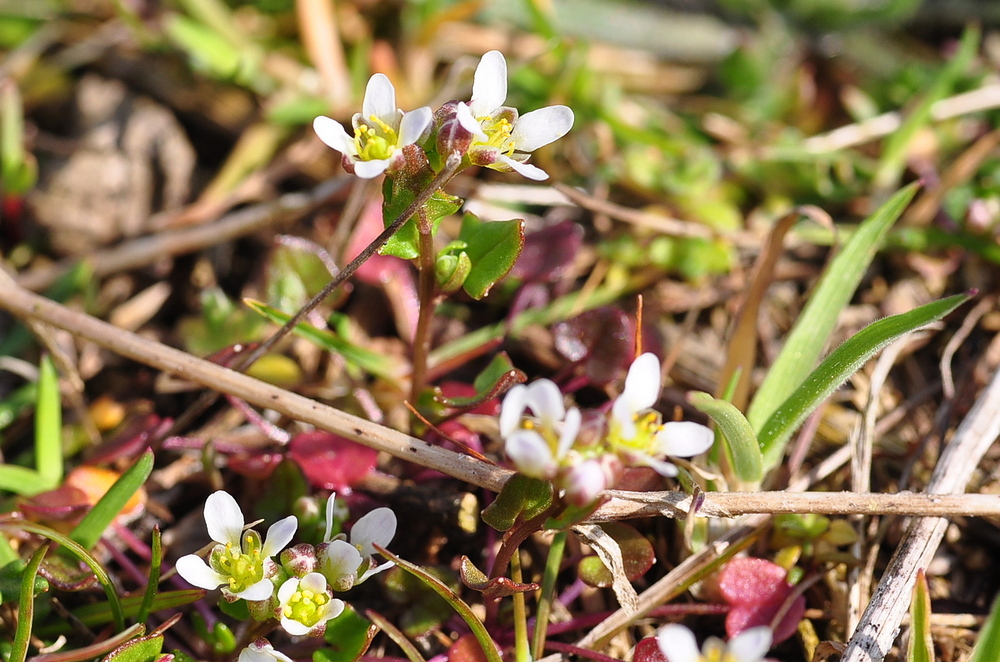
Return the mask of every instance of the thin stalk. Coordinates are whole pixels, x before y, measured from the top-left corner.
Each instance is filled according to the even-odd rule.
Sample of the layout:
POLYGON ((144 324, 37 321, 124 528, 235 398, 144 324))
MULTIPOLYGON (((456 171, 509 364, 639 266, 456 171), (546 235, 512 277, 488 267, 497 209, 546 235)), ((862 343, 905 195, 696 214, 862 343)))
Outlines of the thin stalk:
MULTIPOLYGON (((254 349, 235 362, 230 368, 239 372, 244 372, 277 343, 291 332, 301 322, 324 300, 357 271, 357 269, 385 245, 404 223, 421 209, 435 192, 444 186, 457 172, 462 162, 461 153, 455 152, 448 156, 443 168, 425 189, 418 194, 410 205, 396 218, 353 260, 347 265, 317 294, 311 299, 277 331, 254 349)), ((174 422, 173 426, 159 437, 158 441, 166 438, 191 425, 193 421, 212 405, 219 395, 216 391, 210 391, 205 393, 174 422)))
POLYGON ((436 281, 433 238, 431 232, 431 224, 426 215, 425 210, 421 210, 419 225, 419 269, 418 292, 419 306, 418 317, 413 342, 413 361, 412 366, 410 400, 415 407, 419 401, 419 396, 426 380, 427 364, 431 341, 431 325, 436 304, 436 281))
MULTIPOLYGON (((515 635, 515 656, 516 662, 532 662, 529 646, 527 628, 527 616, 524 592, 513 593, 513 616, 515 635)), ((519 554, 515 553, 510 558, 511 579, 517 584, 521 584, 523 580, 519 554)))
POLYGON ((538 601, 532 645, 533 649, 533 659, 540 660, 544 655, 549 619, 556 581, 564 554, 567 538, 567 531, 563 530, 555 532, 549 551, 544 572, 541 593, 538 601))

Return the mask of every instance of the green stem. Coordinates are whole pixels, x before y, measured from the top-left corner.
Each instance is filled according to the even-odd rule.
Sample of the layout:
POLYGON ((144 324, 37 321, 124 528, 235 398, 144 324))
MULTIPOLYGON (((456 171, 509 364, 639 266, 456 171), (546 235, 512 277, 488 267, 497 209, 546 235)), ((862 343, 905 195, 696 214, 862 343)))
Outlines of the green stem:
POLYGON ((544 572, 540 598, 538 602, 535 626, 533 634, 533 656, 535 660, 541 659, 544 654, 549 619, 556 581, 561 566, 567 539, 567 530, 562 530, 555 533, 549 551, 544 572))
POLYGON ((18 621, 9 662, 23 662, 26 657, 32 629, 34 610, 34 587, 35 579, 40 564, 48 550, 50 543, 44 543, 33 555, 29 561, 22 576, 21 591, 18 608, 18 621))
POLYGON ((411 404, 416 407, 419 401, 419 396, 425 385, 427 372, 427 365, 431 341, 431 325, 436 304, 436 280, 433 239, 430 219, 428 219, 425 208, 418 211, 419 249, 419 274, 418 287, 419 309, 417 322, 413 340, 413 356, 410 398, 411 404))
MULTIPOLYGON (((527 628, 527 617, 524 593, 518 592, 513 594, 513 615, 515 635, 515 658, 517 662, 532 662, 529 646, 527 628)), ((523 580, 519 554, 514 553, 510 558, 511 578, 516 584, 521 584, 523 580)))

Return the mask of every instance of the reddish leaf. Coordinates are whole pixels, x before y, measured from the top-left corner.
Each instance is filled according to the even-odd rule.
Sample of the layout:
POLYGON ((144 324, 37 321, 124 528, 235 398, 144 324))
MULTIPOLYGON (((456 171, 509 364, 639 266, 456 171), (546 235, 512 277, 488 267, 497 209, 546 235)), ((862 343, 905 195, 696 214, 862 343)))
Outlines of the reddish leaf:
POLYGON ((583 235, 582 227, 571 221, 564 221, 526 235, 523 249, 510 272, 511 277, 530 282, 553 282, 559 280, 563 274, 572 264, 582 245, 583 235))
POLYGON ((488 662, 488 658, 484 654, 480 645, 473 634, 469 633, 463 635, 452 644, 447 653, 447 658, 449 662, 488 662))
POLYGON ((468 588, 483 593, 485 600, 494 600, 520 593, 538 590, 539 585, 535 583, 518 583, 505 576, 498 577, 491 579, 479 569, 475 565, 468 557, 463 555, 459 572, 461 580, 468 588))
MULTIPOLYGON (((733 606, 726 619, 727 636, 732 637, 751 627, 770 624, 794 590, 793 586, 787 583, 785 569, 767 560, 758 558, 738 558, 732 560, 720 571, 717 581, 718 588, 724 600, 733 606)), ((792 636, 804 614, 805 606, 805 596, 798 596, 775 629, 773 642, 778 643, 792 636)))
POLYGON ((377 451, 366 447, 344 438, 325 431, 315 431, 296 435, 289 444, 289 456, 300 466, 308 481, 315 487, 330 490, 341 490, 345 488, 352 488, 375 468, 377 460, 377 451))
POLYGON ((79 488, 68 485, 64 485, 56 489, 18 500, 18 507, 25 515, 30 520, 49 525, 63 532, 69 532, 83 516, 91 505, 85 492, 79 488))
POLYGON ((668 662, 666 657, 662 653, 655 636, 642 639, 636 644, 633 657, 633 662, 668 662))
POLYGON ((585 376, 595 385, 604 385, 616 380, 624 374, 634 357, 634 325, 630 317, 618 308, 606 306, 587 311, 553 327, 554 340, 557 351, 568 359, 582 364, 585 376))

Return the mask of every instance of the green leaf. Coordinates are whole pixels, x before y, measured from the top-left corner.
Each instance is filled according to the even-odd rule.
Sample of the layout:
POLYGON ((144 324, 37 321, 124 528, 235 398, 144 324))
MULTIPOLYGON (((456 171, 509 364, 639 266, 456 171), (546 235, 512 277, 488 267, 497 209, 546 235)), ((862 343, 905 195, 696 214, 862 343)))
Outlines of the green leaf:
MULTIPOLYGON (((430 183, 433 178, 433 172, 428 169, 424 177, 409 178, 405 177, 386 178, 383 188, 383 218, 386 227, 405 210, 416 198, 419 191, 430 183)), ((390 255, 406 259, 414 259, 419 257, 419 232, 415 219, 411 218, 393 235, 379 252, 383 255, 390 255)), ((431 223, 431 234, 436 235, 441 219, 458 211, 462 203, 461 199, 447 194, 439 190, 434 193, 424 207, 423 211, 431 223)))
POLYGON ((513 266, 524 245, 524 221, 519 219, 504 221, 481 222, 473 213, 466 213, 463 218, 459 239, 467 243, 466 252, 472 265, 462 285, 463 289, 473 298, 478 300, 486 296, 495 283, 505 276, 513 266))
POLYGON ((103 662, 151 662, 159 657, 162 650, 163 640, 163 635, 159 633, 133 639, 123 644, 103 658, 103 662))
POLYGON ((917 185, 913 184, 899 191, 858 227, 839 253, 829 264, 778 356, 755 395, 747 411, 747 419, 760 438, 762 426, 775 411, 802 382, 812 370, 829 339, 841 310, 847 305, 890 228, 916 193, 917 185))
POLYGON ((553 494, 552 484, 548 481, 519 474, 514 474, 507 481, 492 503, 483 510, 481 516, 484 522, 498 531, 506 531, 513 527, 516 522, 529 520, 545 511, 552 504, 553 494))
POLYGON ((86 549, 92 549, 105 530, 135 493, 141 488, 152 471, 154 459, 153 450, 147 449, 132 466, 122 474, 73 530, 69 536, 86 549))
POLYGON ((407 658, 411 662, 425 662, 425 658, 420 653, 416 646, 407 638, 405 634, 388 619, 373 610, 369 609, 365 612, 367 617, 371 620, 375 627, 382 630, 394 643, 402 649, 407 658))
POLYGON ((318 650, 313 653, 313 662, 353 662, 366 652, 377 630, 375 626, 362 616, 350 605, 346 605, 344 611, 334 619, 328 622, 325 634, 327 646, 318 650))
MULTIPOLYGON (((186 589, 173 591, 161 591, 157 593, 150 608, 151 613, 166 609, 172 609, 193 603, 205 596, 207 592, 203 589, 186 589)), ((73 615, 89 628, 104 625, 112 621, 113 617, 109 603, 102 602, 82 606, 73 611, 73 615)), ((131 595, 121 599, 120 604, 124 615, 130 618, 136 618, 142 606, 144 595, 131 595)), ((65 631, 68 627, 68 623, 61 623, 61 629, 49 629, 45 632, 65 631)))
POLYGON ((925 570, 919 569, 917 575, 910 606, 910 633, 907 657, 907 662, 935 662, 933 643, 930 630, 931 605, 925 570))
POLYGON ((162 558, 162 554, 161 535, 159 525, 154 525, 152 533, 150 567, 146 589, 136 619, 140 623, 146 623, 158 591, 162 558))
POLYGON ((760 445, 750 424, 737 407, 726 401, 716 399, 706 392, 689 393, 688 399, 694 407, 708 415, 718 426, 726 445, 726 452, 736 477, 740 480, 746 482, 758 483, 763 478, 763 458, 760 445))
POLYGON ((27 652, 32 631, 34 607, 34 595, 35 579, 41 562, 48 550, 50 543, 46 543, 37 549, 30 559, 26 567, 22 578, 18 610, 18 620, 13 643, 13 649, 9 658, 10 662, 24 662, 27 652))
POLYGON ((44 490, 54 489, 61 482, 63 475, 61 395, 59 391, 58 376, 50 358, 46 356, 41 360, 38 384, 38 398, 36 408, 35 435, 36 455, 36 467, 44 490))
POLYGON ((1000 648, 1000 595, 994 601, 989 616, 980 631, 979 636, 968 662, 995 662, 997 653, 1000 648))
POLYGON ((882 319, 867 326, 834 350, 778 408, 762 427, 759 438, 764 455, 765 467, 770 468, 776 465, 782 457, 787 440, 809 414, 849 377, 881 349, 903 335, 942 318, 968 299, 969 294, 961 294, 930 303, 908 312, 882 319))
POLYGON ((460 409, 473 408, 495 396, 500 390, 525 381, 526 377, 523 372, 515 368, 506 352, 500 352, 495 356, 488 366, 479 373, 472 383, 476 394, 469 397, 459 397, 447 398, 439 394, 434 399, 446 407, 460 409))
POLYGON ((484 624, 476 615, 472 608, 459 597, 457 593, 439 579, 422 568, 397 556, 380 546, 375 545, 379 552, 388 559, 395 562, 396 566, 419 579, 453 607, 468 625, 479 644, 488 662, 503 662, 499 649, 488 633, 484 624))
MULTIPOLYGON (((338 353, 350 362, 367 372, 390 381, 399 381, 404 367, 398 361, 394 361, 384 355, 354 345, 331 331, 318 329, 310 324, 304 322, 296 325, 295 333, 304 338, 329 351, 338 353)), ((251 299, 244 299, 245 304, 259 314, 277 324, 284 324, 293 317, 262 302, 251 299)))

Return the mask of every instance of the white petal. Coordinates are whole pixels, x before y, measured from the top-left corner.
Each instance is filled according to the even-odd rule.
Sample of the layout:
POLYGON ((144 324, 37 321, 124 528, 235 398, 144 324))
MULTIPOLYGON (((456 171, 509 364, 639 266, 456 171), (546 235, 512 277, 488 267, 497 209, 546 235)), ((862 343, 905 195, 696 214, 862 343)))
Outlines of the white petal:
POLYGON ((497 156, 497 162, 503 163, 519 174, 529 179, 536 181, 545 181, 549 176, 545 171, 533 165, 520 162, 502 154, 497 156))
POLYGON ((379 160, 369 160, 365 161, 359 160, 354 163, 355 174, 362 179, 371 179, 383 174, 390 164, 390 159, 381 159, 379 160))
POLYGON ((398 146, 401 147, 413 144, 422 138, 425 132, 429 129, 433 119, 433 114, 430 108, 425 106, 404 114, 399 127, 398 146))
POLYGON ((662 653, 671 662, 699 662, 701 655, 694 635, 687 627, 677 624, 669 624, 660 629, 657 635, 657 642, 662 653))
POLYGON ((574 444, 580 430, 582 418, 580 411, 576 407, 572 407, 567 411, 562 425, 556 457, 557 461, 563 459, 567 454, 574 444))
POLYGON ((336 493, 331 493, 326 505, 326 526, 323 541, 328 542, 330 541, 333 528, 334 518, 336 493))
POLYGON ((214 570, 200 556, 189 554, 178 559, 175 566, 178 574, 186 581, 195 587, 212 590, 228 582, 227 578, 214 570))
POLYGON ((360 551, 345 540, 335 540, 325 548, 320 564, 320 569, 331 584, 337 585, 341 577, 355 575, 363 560, 360 551))
POLYGON ((365 581, 370 577, 389 569, 395 565, 395 561, 389 561, 380 564, 377 566, 371 566, 358 578, 356 583, 359 584, 365 581))
POLYGON ((480 118, 490 114, 505 102, 507 91, 507 69, 504 57, 501 52, 493 50, 485 54, 477 67, 474 78, 472 97, 469 105, 475 117, 480 118))
POLYGON ((653 469, 661 475, 668 478, 677 476, 678 470, 674 464, 646 455, 637 454, 635 456, 635 464, 639 466, 647 466, 653 469))
POLYGON ((376 553, 375 544, 385 548, 392 540, 395 534, 397 526, 397 519, 393 511, 385 506, 374 510, 357 520, 351 532, 351 544, 359 548, 362 557, 367 558, 376 553))
POLYGON ((518 384, 511 388, 508 392, 503 401, 499 419, 499 427, 501 436, 506 438, 517 429, 525 411, 528 388, 522 384, 518 384))
POLYGON ((603 490, 607 489, 607 477, 599 462, 595 460, 589 460, 572 468, 566 475, 562 487, 566 490, 567 496, 572 503, 581 505, 592 503, 603 490))
POLYGON ((456 109, 456 117, 462 127, 471 133, 478 139, 482 141, 487 141, 488 137, 482 129, 481 125, 476 119, 468 105, 463 102, 459 102, 456 109))
POLYGON ((637 435, 637 428, 635 422, 635 416, 636 412, 632 407, 631 403, 623 395, 617 397, 613 403, 611 414, 619 428, 618 432, 622 438, 627 441, 631 440, 637 435))
POLYGON ((262 579, 241 592, 233 594, 238 597, 250 601, 255 601, 266 600, 271 597, 274 591, 274 584, 268 579, 262 579))
POLYGON ((701 454, 710 448, 714 442, 715 436, 714 431, 703 425, 689 421, 667 422, 656 436, 659 451, 662 455, 686 458, 701 454))
POLYGON ((224 491, 217 491, 208 497, 205 504, 204 514, 209 535, 214 541, 225 544, 230 543, 239 548, 244 524, 244 516, 237 502, 231 495, 224 491))
POLYGON ((544 439, 538 433, 531 430, 518 430, 506 439, 505 448, 507 454, 521 473, 534 477, 545 477, 553 468, 553 459, 551 451, 544 439))
POLYGON ((728 646, 730 652, 735 658, 737 662, 758 662, 762 660, 772 644, 772 633, 770 628, 766 626, 760 626, 747 629, 731 639, 728 646))
POLYGON ((337 617, 344 611, 345 604, 342 600, 336 599, 332 599, 321 608, 320 614, 320 618, 317 624, 324 623, 337 617))
POLYGON ((299 584, 299 578, 292 577, 285 581, 279 588, 277 594, 280 605, 286 605, 290 597, 298 590, 299 584))
POLYGON ((548 429, 554 429, 557 423, 563 420, 566 414, 563 396, 556 384, 549 379, 539 379, 528 386, 527 405, 537 417, 541 419, 544 427, 548 429))
POLYGON ((254 642, 242 650, 238 658, 238 662, 273 662, 277 659, 280 659, 269 643, 265 647, 254 642))
POLYGON ((394 87, 385 74, 378 73, 372 76, 367 84, 362 111, 363 119, 367 121, 374 116, 391 126, 395 127, 397 112, 394 87))
POLYGON ((308 634, 312 628, 304 625, 298 621, 282 616, 280 620, 281 627, 288 633, 295 636, 303 636, 308 634))
POLYGON ((295 515, 291 515, 273 524, 268 528, 262 548, 261 553, 263 557, 269 557, 274 556, 281 552, 289 543, 292 539, 297 529, 298 522, 295 515))
POLYGON ((313 128, 320 140, 330 147, 346 155, 352 156, 356 156, 356 146, 354 140, 346 131, 340 123, 328 117, 320 116, 314 119, 313 124, 313 128))
POLYGON ((653 407, 659 398, 661 385, 660 364, 658 357, 654 354, 646 352, 635 359, 629 369, 621 396, 629 405, 634 413, 642 411, 653 407))
POLYGON ((515 144, 517 151, 526 152, 531 152, 562 137, 573 127, 574 115, 570 108, 561 105, 542 108, 525 114, 519 117, 513 127, 511 137, 515 144))
POLYGON ((314 593, 325 593, 327 590, 327 579, 320 573, 312 572, 307 574, 300 580, 299 589, 303 591, 311 591, 314 593))

